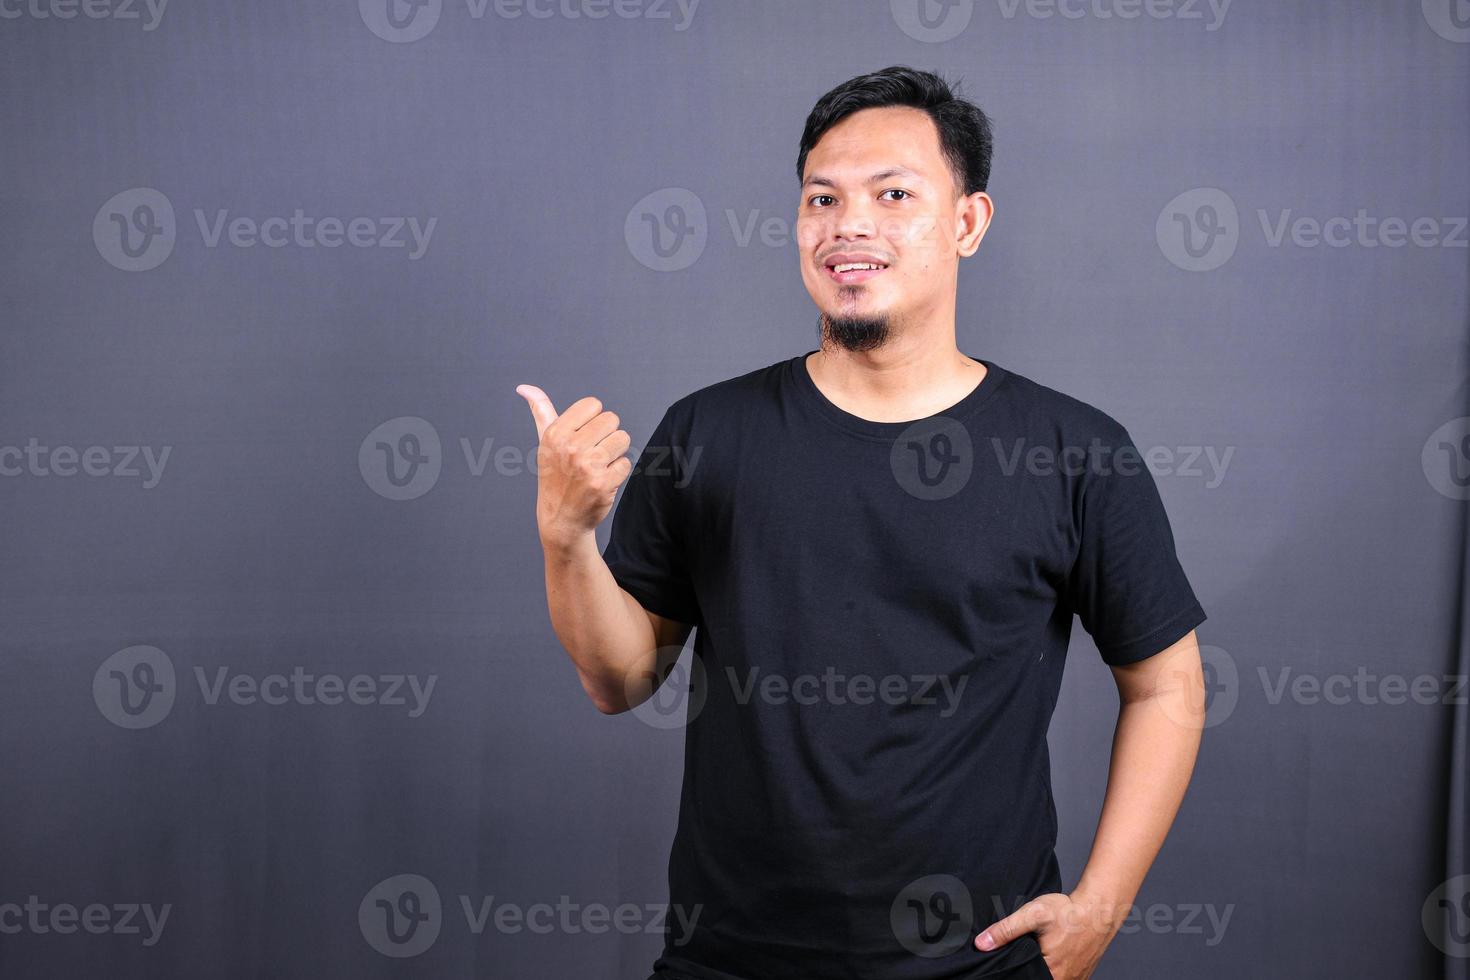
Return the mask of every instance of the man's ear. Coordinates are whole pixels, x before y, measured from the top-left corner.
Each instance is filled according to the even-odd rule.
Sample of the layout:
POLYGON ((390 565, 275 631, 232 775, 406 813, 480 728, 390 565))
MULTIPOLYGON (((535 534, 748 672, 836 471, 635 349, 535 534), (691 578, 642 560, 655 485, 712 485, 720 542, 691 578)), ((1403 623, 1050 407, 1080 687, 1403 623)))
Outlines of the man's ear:
POLYGON ((991 222, 994 211, 993 201, 985 191, 979 191, 959 199, 956 204, 957 251, 960 257, 969 257, 976 252, 991 222))

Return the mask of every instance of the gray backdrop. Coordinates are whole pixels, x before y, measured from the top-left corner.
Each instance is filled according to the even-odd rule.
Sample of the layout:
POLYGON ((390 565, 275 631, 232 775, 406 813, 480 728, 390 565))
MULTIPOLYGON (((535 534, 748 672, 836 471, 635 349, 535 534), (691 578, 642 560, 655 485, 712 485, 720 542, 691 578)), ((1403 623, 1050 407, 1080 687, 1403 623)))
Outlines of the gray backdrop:
MULTIPOLYGON (((514 385, 539 383, 561 407, 592 392, 621 414, 639 447, 667 404, 691 390, 815 347, 814 318, 791 244, 797 140, 813 100, 844 78, 898 62, 956 75, 996 122, 995 225, 960 277, 960 346, 1108 410, 1150 451, 1185 567, 1211 619, 1200 630, 1211 677, 1210 730, 1181 816, 1098 977, 1460 976, 1470 961, 1464 677, 1470 666, 1464 611, 1470 421, 1466 417, 1470 12, 1464 0, 1342 3, 1178 0, 731 3, 648 0, 330 1, 0 0, 0 226, 5 244, 0 342, 0 977, 642 977, 656 953, 681 763, 681 731, 594 711, 548 626, 534 518, 533 426, 514 385)), ((1065 880, 1080 873, 1101 801, 1116 694, 1080 626, 1051 736, 1065 880)))

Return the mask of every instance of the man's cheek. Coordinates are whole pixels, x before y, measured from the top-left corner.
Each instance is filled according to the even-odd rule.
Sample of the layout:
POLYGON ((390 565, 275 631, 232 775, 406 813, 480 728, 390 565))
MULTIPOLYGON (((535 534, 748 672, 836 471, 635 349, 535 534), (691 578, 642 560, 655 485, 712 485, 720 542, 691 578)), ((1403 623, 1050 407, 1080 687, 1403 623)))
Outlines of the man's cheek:
POLYGON ((825 222, 808 219, 798 219, 796 226, 796 235, 799 251, 804 255, 814 254, 818 246, 825 240, 827 231, 825 222))
POLYGON ((939 244, 938 230, 939 226, 937 219, 932 214, 914 219, 910 222, 905 239, 906 249, 932 254, 937 251, 939 244))

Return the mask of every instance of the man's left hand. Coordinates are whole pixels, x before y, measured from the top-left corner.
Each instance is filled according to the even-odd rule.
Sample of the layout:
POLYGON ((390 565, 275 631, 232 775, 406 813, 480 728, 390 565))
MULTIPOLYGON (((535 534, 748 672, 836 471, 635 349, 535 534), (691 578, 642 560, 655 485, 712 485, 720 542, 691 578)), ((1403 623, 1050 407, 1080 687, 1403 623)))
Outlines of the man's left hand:
POLYGON ((1049 893, 1037 897, 1006 917, 988 927, 976 938, 975 945, 980 950, 996 949, 1009 943, 1028 932, 1037 934, 1045 963, 1056 980, 1088 980, 1120 925, 1108 905, 1065 893, 1049 893))

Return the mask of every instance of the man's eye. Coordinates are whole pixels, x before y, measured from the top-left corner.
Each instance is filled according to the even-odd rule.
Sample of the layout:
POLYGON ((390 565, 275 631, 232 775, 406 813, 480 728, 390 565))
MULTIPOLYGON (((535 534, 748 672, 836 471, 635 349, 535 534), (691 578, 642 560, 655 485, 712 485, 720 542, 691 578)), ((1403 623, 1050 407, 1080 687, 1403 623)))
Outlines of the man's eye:
POLYGON ((905 190, 899 189, 891 189, 884 192, 885 195, 890 194, 904 195, 902 198, 895 198, 895 200, 901 200, 910 196, 910 193, 905 190))
POLYGON ((825 206, 820 202, 829 202, 834 199, 829 195, 816 195, 811 199, 810 203, 817 206, 825 206))

